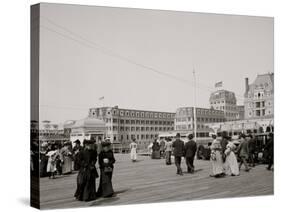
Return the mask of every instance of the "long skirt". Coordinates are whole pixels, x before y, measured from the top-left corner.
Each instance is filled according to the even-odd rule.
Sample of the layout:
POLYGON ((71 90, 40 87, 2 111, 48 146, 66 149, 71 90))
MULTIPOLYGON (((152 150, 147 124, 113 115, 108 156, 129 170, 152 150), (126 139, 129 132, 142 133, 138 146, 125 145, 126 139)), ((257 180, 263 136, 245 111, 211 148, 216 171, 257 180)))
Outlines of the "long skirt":
POLYGON ((136 161, 137 159, 137 155, 136 148, 132 148, 131 151, 131 160, 136 161))
POLYGON ((228 154, 230 155, 227 155, 225 163, 225 170, 227 175, 237 175, 235 176, 239 175, 239 168, 237 160, 235 155, 232 151, 228 154))
POLYGON ((215 151, 215 160, 212 160, 211 158, 211 175, 214 176, 224 173, 224 169, 223 165, 222 156, 220 151, 215 151))
POLYGON ((113 187, 112 184, 112 177, 113 171, 111 172, 104 172, 104 169, 100 169, 100 182, 97 194, 102 197, 111 197, 114 193, 113 187))
POLYGON ((66 174, 71 173, 72 169, 72 160, 71 158, 66 156, 66 158, 65 156, 63 161, 62 168, 62 174, 66 174))
POLYGON ((47 176, 47 168, 48 160, 48 156, 47 156, 44 154, 40 154, 40 177, 44 177, 47 176))
POLYGON ((160 159, 160 150, 156 151, 153 151, 152 154, 151 158, 154 159, 160 159))
POLYGON ((47 168, 47 172, 50 173, 51 172, 52 173, 56 171, 57 170, 56 167, 56 162, 54 161, 50 158, 48 160, 47 168))
POLYGON ((97 173, 96 169, 85 168, 81 168, 77 176, 77 188, 74 196, 75 196, 77 200, 84 201, 88 201, 95 200, 97 196, 96 193, 96 181, 97 173))

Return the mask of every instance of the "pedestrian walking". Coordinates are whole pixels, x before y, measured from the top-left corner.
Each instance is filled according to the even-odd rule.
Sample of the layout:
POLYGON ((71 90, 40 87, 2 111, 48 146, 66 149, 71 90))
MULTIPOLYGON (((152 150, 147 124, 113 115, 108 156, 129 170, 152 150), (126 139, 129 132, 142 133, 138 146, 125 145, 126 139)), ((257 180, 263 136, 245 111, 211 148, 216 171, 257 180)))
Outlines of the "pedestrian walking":
POLYGON ((158 142, 157 143, 157 139, 155 139, 152 146, 152 159, 160 159, 160 146, 158 142))
POLYGON ((274 138, 273 133, 269 133, 269 140, 265 147, 265 149, 267 152, 267 157, 268 165, 267 170, 271 170, 272 164, 273 166, 274 158, 274 138))
POLYGON ((102 149, 100 153, 98 158, 100 169, 100 181, 99 188, 97 194, 99 196, 105 197, 109 197, 113 196, 114 192, 112 184, 112 179, 114 166, 115 160, 113 152, 110 147, 111 145, 110 141, 104 141, 106 142, 102 142, 102 149))
POLYGON ((56 167, 56 161, 58 156, 58 152, 55 148, 55 146, 53 143, 51 146, 50 152, 49 150, 47 154, 46 155, 48 156, 47 171, 48 174, 50 179, 55 179, 55 174, 57 170, 56 167))
POLYGON ((166 140, 162 139, 160 141, 160 157, 163 158, 165 157, 165 141, 166 140))
POLYGON ((97 156, 96 145, 93 145, 95 141, 93 140, 84 140, 83 144, 84 148, 84 149, 80 151, 78 156, 79 164, 79 171, 77 177, 77 187, 76 191, 74 195, 77 200, 82 201, 91 201, 96 199, 97 198, 96 191, 96 178, 98 178, 98 173, 96 169, 95 165, 97 161, 97 156))
POLYGON ((70 146, 71 145, 70 142, 66 142, 68 141, 64 142, 63 147, 61 150, 62 160, 62 174, 70 174, 72 171, 72 154, 70 146))
POLYGON ((211 161, 211 172, 210 176, 220 178, 218 177, 222 177, 225 175, 224 171, 222 155, 222 149, 221 142, 216 139, 216 135, 215 134, 211 134, 213 141, 210 147, 211 151, 210 159, 211 161))
POLYGON ((62 161, 61 148, 62 150, 61 144, 57 144, 59 145, 56 145, 56 148, 58 156, 57 155, 56 162, 56 166, 57 174, 61 176, 62 174, 62 161))
POLYGON ((226 156, 226 160, 224 165, 225 167, 225 172, 227 175, 234 176, 238 176, 239 174, 239 168, 236 156, 234 152, 235 152, 236 146, 233 142, 229 141, 226 147, 225 154, 226 156))
POLYGON ((245 168, 245 172, 246 170, 247 172, 251 169, 248 166, 247 162, 249 155, 248 139, 247 141, 246 138, 245 134, 241 134, 240 137, 240 143, 238 147, 238 150, 237 151, 240 158, 239 171, 244 163, 245 168))
POLYGON ((175 164, 177 168, 177 174, 179 175, 183 175, 181 167, 181 159, 184 154, 184 142, 180 139, 180 135, 178 132, 176 135, 176 139, 173 143, 172 145, 173 149, 174 156, 175 160, 175 164))
POLYGON ((225 153, 226 147, 228 143, 228 136, 226 131, 223 131, 222 134, 222 139, 220 143, 221 145, 221 151, 223 163, 225 162, 226 157, 225 153))
POLYGON ((166 165, 171 165, 171 161, 172 147, 172 142, 171 138, 167 138, 167 140, 165 144, 165 148, 164 146, 165 151, 166 165))
POLYGON ((197 149, 197 145, 195 141, 193 140, 194 136, 193 134, 189 134, 188 137, 189 141, 185 143, 184 148, 184 154, 187 167, 187 173, 194 173, 194 159, 197 149))
POLYGON ((255 158, 256 144, 254 139, 252 135, 253 134, 248 134, 247 138, 248 140, 249 156, 249 166, 254 167, 255 167, 255 158))
POLYGON ((131 153, 130 157, 131 155, 131 158, 132 162, 136 162, 137 158, 137 146, 136 139, 134 138, 130 145, 131 153))
POLYGON ((79 139, 78 139, 74 142, 75 144, 75 146, 73 148, 73 152, 74 166, 74 170, 77 171, 80 169, 79 159, 79 155, 83 148, 82 149, 81 143, 79 139))

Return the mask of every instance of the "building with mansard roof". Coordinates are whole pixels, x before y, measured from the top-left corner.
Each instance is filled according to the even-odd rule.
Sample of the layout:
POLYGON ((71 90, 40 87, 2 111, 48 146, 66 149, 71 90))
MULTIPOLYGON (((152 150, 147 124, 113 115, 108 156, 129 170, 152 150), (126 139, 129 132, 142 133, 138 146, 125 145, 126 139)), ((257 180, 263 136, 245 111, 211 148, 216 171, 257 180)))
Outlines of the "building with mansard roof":
POLYGON ((245 115, 245 119, 259 119, 263 118, 268 119, 273 119, 274 113, 274 73, 269 73, 265 74, 257 75, 256 79, 254 80, 252 84, 249 84, 249 79, 245 77, 245 92, 244 97, 245 115))

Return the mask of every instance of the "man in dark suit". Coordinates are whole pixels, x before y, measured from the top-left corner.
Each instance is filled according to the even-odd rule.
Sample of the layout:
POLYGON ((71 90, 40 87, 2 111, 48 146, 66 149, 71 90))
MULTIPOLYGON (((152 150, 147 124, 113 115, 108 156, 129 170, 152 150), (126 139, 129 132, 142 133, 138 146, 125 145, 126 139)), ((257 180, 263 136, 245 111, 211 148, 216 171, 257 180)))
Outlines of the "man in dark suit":
POLYGON ((184 154, 184 143, 181 139, 180 141, 180 135, 178 132, 176 135, 176 139, 173 143, 172 145, 173 149, 174 156, 175 160, 175 164, 177 168, 177 174, 179 175, 183 175, 181 167, 181 159, 184 154))
POLYGON ((268 161, 268 165, 267 170, 271 170, 272 164, 273 166, 274 156, 274 142, 273 137, 274 139, 273 133, 270 133, 269 136, 269 140, 265 147, 266 152, 267 150, 268 155, 267 157, 268 161))
POLYGON ((222 158, 224 164, 226 157, 225 153, 226 147, 228 143, 228 136, 226 131, 223 131, 222 134, 222 139, 220 143, 222 148, 222 158))
POLYGON ((187 172, 190 173, 194 173, 194 159, 197 149, 197 145, 195 141, 193 140, 194 136, 193 134, 189 134, 188 137, 189 141, 187 143, 186 142, 184 147, 185 153, 185 157, 187 168, 187 172))
POLYGON ((248 141, 249 155, 249 166, 255 167, 255 154, 256 144, 254 139, 252 135, 253 134, 248 134, 247 137, 248 141))

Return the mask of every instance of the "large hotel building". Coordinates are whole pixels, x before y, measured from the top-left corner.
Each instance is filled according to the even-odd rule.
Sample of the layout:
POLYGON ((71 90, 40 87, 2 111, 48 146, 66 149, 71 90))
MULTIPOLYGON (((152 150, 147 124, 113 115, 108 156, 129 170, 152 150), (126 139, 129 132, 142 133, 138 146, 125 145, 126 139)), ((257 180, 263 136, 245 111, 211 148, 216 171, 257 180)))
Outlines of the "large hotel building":
POLYGON ((245 80, 245 85, 246 87, 244 96, 245 100, 244 102, 245 108, 245 119, 253 119, 268 118, 272 118, 273 120, 274 110, 274 75, 273 73, 270 73, 266 74, 258 75, 255 80, 252 84, 249 84, 249 81, 247 77, 245 80))
MULTIPOLYGON (((203 137, 208 137, 209 135, 210 129, 204 124, 208 123, 223 122, 225 121, 224 111, 212 109, 204 108, 196 108, 196 123, 197 127, 196 129, 198 138, 203 137)), ((175 131, 182 133, 180 134, 185 134, 194 133, 195 120, 194 119, 194 108, 192 107, 181 107, 183 108, 179 108, 176 110, 175 121, 175 131)))
POLYGON ((245 117, 243 115, 244 111, 244 107, 242 106, 238 106, 237 103, 236 97, 234 92, 225 90, 219 90, 212 93, 211 94, 209 99, 210 105, 210 107, 214 109, 224 111, 224 115, 226 119, 226 121, 231 121, 235 120, 242 119, 245 117))
POLYGON ((170 132, 174 130, 174 123, 175 113, 138 110, 118 108, 118 106, 113 107, 109 107, 89 108, 89 117, 99 119, 104 121, 106 126, 106 137, 109 137, 114 144, 119 142, 124 145, 128 145, 134 137, 135 137, 140 148, 145 148, 162 132, 170 132))

